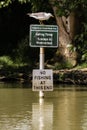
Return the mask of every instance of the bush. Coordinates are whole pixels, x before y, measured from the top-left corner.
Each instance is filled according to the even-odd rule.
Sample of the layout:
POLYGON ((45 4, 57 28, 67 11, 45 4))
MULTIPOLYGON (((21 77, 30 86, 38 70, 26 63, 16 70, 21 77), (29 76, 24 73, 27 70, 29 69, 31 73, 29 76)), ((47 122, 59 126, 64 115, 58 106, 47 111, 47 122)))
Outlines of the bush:
POLYGON ((1 57, 0 58, 0 66, 8 66, 13 65, 13 62, 9 56, 3 56, 1 57))

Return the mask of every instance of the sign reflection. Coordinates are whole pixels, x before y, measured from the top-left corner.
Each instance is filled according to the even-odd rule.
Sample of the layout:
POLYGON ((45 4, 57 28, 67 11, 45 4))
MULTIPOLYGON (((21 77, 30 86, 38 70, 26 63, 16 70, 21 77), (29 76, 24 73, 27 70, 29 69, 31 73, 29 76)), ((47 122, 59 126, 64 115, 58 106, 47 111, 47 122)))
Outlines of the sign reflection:
POLYGON ((51 103, 45 102, 44 99, 40 99, 39 102, 40 103, 33 103, 32 106, 32 126, 33 130, 46 130, 44 129, 48 130, 52 130, 53 122, 53 104, 51 103))

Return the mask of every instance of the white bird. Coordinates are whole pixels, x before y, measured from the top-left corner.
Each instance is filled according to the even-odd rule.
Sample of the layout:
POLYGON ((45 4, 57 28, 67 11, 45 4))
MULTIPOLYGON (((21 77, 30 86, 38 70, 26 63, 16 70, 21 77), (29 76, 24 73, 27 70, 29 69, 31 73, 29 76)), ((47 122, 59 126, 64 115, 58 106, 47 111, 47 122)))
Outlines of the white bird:
POLYGON ((55 17, 50 13, 43 12, 39 12, 37 13, 30 13, 26 14, 29 15, 29 16, 34 18, 40 21, 41 25, 43 23, 41 22, 47 20, 51 17, 55 17))

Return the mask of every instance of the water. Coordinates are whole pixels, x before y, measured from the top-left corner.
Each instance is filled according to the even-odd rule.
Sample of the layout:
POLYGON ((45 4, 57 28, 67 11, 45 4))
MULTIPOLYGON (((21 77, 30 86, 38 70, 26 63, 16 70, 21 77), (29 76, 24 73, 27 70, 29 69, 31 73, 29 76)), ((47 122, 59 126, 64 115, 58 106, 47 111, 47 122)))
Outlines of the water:
POLYGON ((31 92, 33 91, 29 88, 21 88, 25 85, 17 84, 0 84, 0 130, 86 130, 87 128, 87 92, 86 90, 82 91, 78 90, 80 91, 75 90, 75 88, 71 89, 63 89, 55 88, 53 92, 45 92, 45 98, 43 99, 39 99, 38 94, 39 96, 38 92, 31 92), (11 86, 13 87, 14 85, 14 88, 11 88, 11 86), (15 88, 18 87, 20 88, 15 88))

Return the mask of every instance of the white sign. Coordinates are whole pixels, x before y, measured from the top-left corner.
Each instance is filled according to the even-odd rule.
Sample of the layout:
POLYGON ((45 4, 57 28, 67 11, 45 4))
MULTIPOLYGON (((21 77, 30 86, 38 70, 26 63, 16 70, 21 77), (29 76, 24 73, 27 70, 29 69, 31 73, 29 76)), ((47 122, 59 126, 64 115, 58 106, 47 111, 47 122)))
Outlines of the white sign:
POLYGON ((53 74, 52 70, 46 69, 41 69, 43 70, 38 69, 34 69, 36 70, 33 70, 33 81, 32 90, 35 91, 53 91, 53 74))

